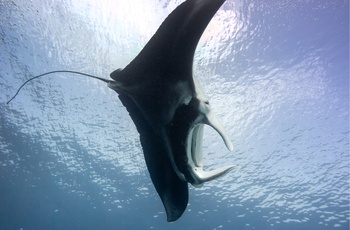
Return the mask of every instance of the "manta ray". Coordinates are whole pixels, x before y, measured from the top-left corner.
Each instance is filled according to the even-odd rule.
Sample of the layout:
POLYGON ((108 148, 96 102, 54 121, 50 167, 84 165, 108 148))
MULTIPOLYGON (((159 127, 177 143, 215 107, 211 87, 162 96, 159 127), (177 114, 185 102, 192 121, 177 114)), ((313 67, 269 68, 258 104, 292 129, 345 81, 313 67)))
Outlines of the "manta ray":
MULTIPOLYGON (((139 134, 145 160, 151 179, 162 202, 169 222, 178 220, 186 209, 188 202, 188 183, 196 187, 202 186, 206 182, 217 178, 232 170, 234 166, 221 167, 212 171, 203 171, 202 151, 203 131, 205 125, 211 126, 220 134, 229 150, 234 149, 222 125, 213 112, 203 91, 193 74, 193 60, 196 47, 201 36, 210 21, 225 0, 187 0, 181 4, 167 17, 153 36, 136 57, 123 69, 118 69, 110 74, 111 80, 83 74, 107 82, 109 88, 117 93, 122 103, 126 108, 136 127, 139 134)), ((73 71, 54 71, 31 78, 20 87, 15 95, 8 103, 16 96, 21 88, 28 82, 38 77, 56 72, 63 72, 80 73, 73 71)))

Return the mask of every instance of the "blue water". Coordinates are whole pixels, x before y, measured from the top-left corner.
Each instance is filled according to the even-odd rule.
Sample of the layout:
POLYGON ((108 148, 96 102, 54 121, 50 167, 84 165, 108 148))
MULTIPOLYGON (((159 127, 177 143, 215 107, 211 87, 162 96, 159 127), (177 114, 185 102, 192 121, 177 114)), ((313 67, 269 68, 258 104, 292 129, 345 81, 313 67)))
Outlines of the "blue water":
POLYGON ((210 101, 214 111, 223 123, 235 147, 234 152, 229 152, 216 132, 206 128, 204 140, 205 165, 208 169, 233 163, 239 167, 220 179, 207 183, 201 188, 190 187, 190 203, 184 215, 175 223, 167 223, 163 207, 150 180, 144 161, 136 129, 116 94, 104 84, 84 77, 61 74, 45 77, 29 83, 10 105, 4 104, 27 78, 47 71, 66 69, 85 72, 107 78, 113 70, 124 67, 135 57, 168 14, 183 1, 151 0, 84 1, 19 0, 0 2, 0 229, 211 229, 349 229, 349 11, 349 2, 345 0, 273 0, 269 1, 227 0, 207 28, 197 49, 194 66, 194 71, 210 101))

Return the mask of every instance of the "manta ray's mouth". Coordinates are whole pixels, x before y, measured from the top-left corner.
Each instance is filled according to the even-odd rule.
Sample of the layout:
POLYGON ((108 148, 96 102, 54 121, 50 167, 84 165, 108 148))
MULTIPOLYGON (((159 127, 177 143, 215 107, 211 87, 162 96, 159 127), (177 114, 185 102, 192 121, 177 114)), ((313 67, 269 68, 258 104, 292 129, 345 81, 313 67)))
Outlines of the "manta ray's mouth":
MULTIPOLYGON (((186 174, 192 178, 187 178, 192 185, 196 187, 200 187, 205 182, 212 180, 221 176, 232 170, 236 166, 227 166, 221 167, 211 171, 204 171, 203 166, 203 145, 202 147, 204 128, 205 124, 200 123, 193 126, 188 134, 187 139, 187 147, 186 151, 188 163, 189 174, 186 174)), ((225 131, 220 123, 217 119, 208 119, 207 125, 208 125, 215 129, 220 135, 224 141, 228 149, 232 152, 233 147, 225 132, 225 131)))

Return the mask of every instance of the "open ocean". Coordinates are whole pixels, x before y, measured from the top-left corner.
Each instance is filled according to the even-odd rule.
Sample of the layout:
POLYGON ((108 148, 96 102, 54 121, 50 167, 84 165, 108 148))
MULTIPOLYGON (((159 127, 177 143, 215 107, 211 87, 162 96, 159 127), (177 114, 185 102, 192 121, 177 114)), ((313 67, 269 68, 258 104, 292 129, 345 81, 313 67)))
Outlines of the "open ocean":
POLYGON ((106 78, 116 69, 125 67, 140 51, 170 12, 183 1, 173 0, 13 0, 1 0, 0 5, 0 230, 117 229, 137 230, 142 229, 171 230, 284 229, 331 229, 348 230, 350 217, 349 192, 350 186, 349 163, 349 0, 227 0, 214 17, 204 33, 195 53, 194 71, 215 112, 224 125, 234 146, 234 151, 229 152, 218 134, 209 128, 204 130, 204 164, 208 169, 231 164, 239 166, 223 177, 207 183, 201 188, 190 187, 189 205, 183 216, 175 223, 167 223, 163 206, 151 182, 144 160, 137 130, 117 94, 100 81, 70 74, 58 74, 43 77, 29 83, 11 104, 6 104, 23 82, 31 77, 45 72, 64 69, 84 72, 106 78))

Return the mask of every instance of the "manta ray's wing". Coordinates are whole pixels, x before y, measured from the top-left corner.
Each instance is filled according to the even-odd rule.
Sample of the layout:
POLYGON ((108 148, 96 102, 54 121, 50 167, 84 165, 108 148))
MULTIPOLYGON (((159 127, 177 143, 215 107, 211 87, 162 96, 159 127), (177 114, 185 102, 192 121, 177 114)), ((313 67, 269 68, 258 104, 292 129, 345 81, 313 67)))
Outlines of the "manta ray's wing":
POLYGON ((123 74, 117 76, 117 81, 126 85, 133 85, 136 80, 140 83, 145 81, 166 80, 183 81, 192 81, 192 71, 194 54, 199 40, 203 32, 214 15, 220 7, 226 0, 187 0, 177 7, 164 21, 153 36, 133 61, 123 70, 123 74))
POLYGON ((122 95, 118 95, 123 104, 127 109, 132 119, 135 124, 140 135, 140 138, 147 167, 154 185, 161 199, 166 211, 168 221, 175 221, 181 216, 186 208, 188 201, 188 183, 180 179, 174 171, 168 158, 162 142, 162 138, 157 134, 153 132, 152 128, 150 127, 137 106, 128 96, 122 95))

